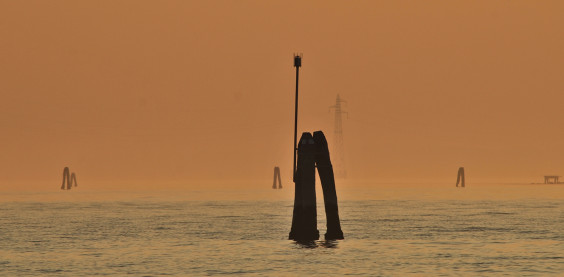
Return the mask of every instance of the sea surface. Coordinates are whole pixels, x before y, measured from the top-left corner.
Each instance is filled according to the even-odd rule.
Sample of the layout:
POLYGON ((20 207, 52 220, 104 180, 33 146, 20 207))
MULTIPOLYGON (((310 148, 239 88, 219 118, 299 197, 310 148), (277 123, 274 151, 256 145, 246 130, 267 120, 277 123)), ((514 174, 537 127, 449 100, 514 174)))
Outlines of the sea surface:
MULTIPOLYGON (((293 188, 245 190, 185 191, 86 191, 79 188, 69 191, 23 192, 4 192, 0 200, 0 276, 88 276, 99 275, 122 276, 201 276, 224 275, 257 276, 337 276, 348 275, 371 276, 564 276, 564 186, 526 185, 504 185, 460 188, 437 186, 430 188, 388 185, 380 188, 339 191, 339 210, 345 239, 338 241, 318 241, 301 244, 288 240, 293 206, 293 188)), ((322 197, 318 195, 318 228, 322 236, 325 232, 325 219, 322 197)))

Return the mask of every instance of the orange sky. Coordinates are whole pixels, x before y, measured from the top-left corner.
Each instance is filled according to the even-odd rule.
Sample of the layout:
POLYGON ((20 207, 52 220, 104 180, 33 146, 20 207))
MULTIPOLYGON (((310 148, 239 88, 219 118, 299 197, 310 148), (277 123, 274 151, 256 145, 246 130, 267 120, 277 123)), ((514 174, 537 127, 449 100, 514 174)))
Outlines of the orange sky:
POLYGON ((205 183, 228 183, 238 186, 254 182, 271 183, 273 165, 280 165, 284 184, 290 186, 292 153, 294 84, 293 52, 305 54, 300 75, 300 131, 325 130, 331 145, 333 117, 328 111, 338 93, 348 102, 349 119, 344 121, 346 157, 350 180, 398 181, 455 181, 458 166, 464 166, 469 180, 542 181, 542 174, 564 174, 564 1, 139 1, 0 1, 0 188, 4 189, 23 184, 40 187, 51 186, 58 188, 64 165, 77 173, 79 184, 97 186, 123 183, 125 187, 164 186, 197 187, 205 183))

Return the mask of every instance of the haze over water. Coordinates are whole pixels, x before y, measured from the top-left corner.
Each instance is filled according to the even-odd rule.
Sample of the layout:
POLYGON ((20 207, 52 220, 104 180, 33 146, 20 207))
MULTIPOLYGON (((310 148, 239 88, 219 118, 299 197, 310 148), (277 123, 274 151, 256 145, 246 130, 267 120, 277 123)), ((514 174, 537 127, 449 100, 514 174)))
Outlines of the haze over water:
POLYGON ((300 70, 300 104, 298 132, 324 130, 331 147, 333 139, 333 116, 329 111, 338 93, 347 103, 348 118, 343 118, 344 146, 349 178, 379 181, 450 181, 457 168, 463 165, 471 179, 496 179, 501 182, 533 182, 545 175, 563 175, 564 131, 562 69, 564 65, 564 3, 560 1, 378 1, 347 3, 336 1, 144 1, 117 2, 91 1, 0 1, 0 54, 0 142, 4 150, 0 158, 0 187, 23 186, 42 189, 46 181, 58 182, 61 169, 68 165, 80 180, 99 186, 120 183, 125 189, 148 186, 196 188, 214 182, 236 183, 241 189, 271 177, 273 166, 280 166, 285 181, 291 176, 295 77, 292 53, 303 52, 303 64, 300 70))
MULTIPOLYGON (((245 276, 321 275, 454 275, 560 275, 564 270, 564 199, 562 186, 478 185, 461 189, 443 185, 422 189, 415 185, 396 185, 380 185, 373 189, 351 190, 339 189, 341 218, 346 240, 329 242, 321 241, 303 245, 287 240, 292 214, 292 189, 275 190, 157 191, 99 191, 77 190, 62 194, 57 191, 35 193, 21 192, 4 194, 1 199, 0 228, 0 275, 24 275, 52 274, 58 276, 71 276, 100 274, 157 276, 164 275, 213 275, 236 274, 245 276)), ((318 228, 323 235, 325 229, 324 209, 321 200, 318 204, 318 228)))
MULTIPOLYGON (((564 66, 564 1, 277 1, 225 0, 203 1, 29 1, 0 1, 0 275, 180 275, 407 275, 560 275, 563 271, 564 185, 537 185, 545 175, 564 175, 564 131, 562 70, 564 66), (328 112, 338 94, 344 100, 343 143, 348 179, 336 181, 344 241, 301 244, 286 240, 291 226, 294 187, 291 178, 295 75, 293 53, 302 53, 298 133, 324 130, 331 150, 334 145, 333 113, 328 112), (64 166, 75 173, 79 185, 66 192, 59 189, 64 166), (283 190, 271 190, 272 168, 280 166, 283 190), (465 167, 466 189, 453 187, 457 168, 465 167)), ((322 235, 325 227, 323 201, 318 184, 318 226, 322 235)))

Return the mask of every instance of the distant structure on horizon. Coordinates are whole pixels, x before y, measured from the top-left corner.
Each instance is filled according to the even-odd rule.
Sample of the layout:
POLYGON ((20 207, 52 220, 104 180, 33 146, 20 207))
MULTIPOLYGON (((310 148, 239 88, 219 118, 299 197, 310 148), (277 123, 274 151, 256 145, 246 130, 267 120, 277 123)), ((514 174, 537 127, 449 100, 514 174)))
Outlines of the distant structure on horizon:
POLYGON ((70 171, 68 167, 65 167, 63 173, 63 180, 61 188, 63 190, 70 190, 72 187, 73 182, 74 184, 75 188, 77 185, 76 176, 74 172, 71 174, 69 174, 70 171), (65 186, 66 183, 66 188, 65 186))
POLYGON ((544 176, 544 184, 560 184, 559 180, 560 179, 558 178, 562 176, 551 175, 547 175, 549 176, 544 176))
POLYGON ((456 186, 457 188, 460 182, 461 186, 461 187, 465 187, 465 180, 464 167, 460 167, 458 171, 456 186))
POLYGON ((346 101, 342 100, 338 93, 336 99, 336 104, 329 109, 334 109, 335 116, 334 121, 334 134, 333 151, 334 153, 333 166, 335 177, 343 179, 347 177, 346 164, 345 166, 344 146, 343 134, 342 121, 342 114, 348 114, 348 112, 342 110, 342 103, 346 103, 346 101))
POLYGON ((280 168, 278 167, 274 167, 274 176, 272 189, 277 189, 277 187, 276 185, 278 180, 278 189, 282 189, 281 179, 280 168))

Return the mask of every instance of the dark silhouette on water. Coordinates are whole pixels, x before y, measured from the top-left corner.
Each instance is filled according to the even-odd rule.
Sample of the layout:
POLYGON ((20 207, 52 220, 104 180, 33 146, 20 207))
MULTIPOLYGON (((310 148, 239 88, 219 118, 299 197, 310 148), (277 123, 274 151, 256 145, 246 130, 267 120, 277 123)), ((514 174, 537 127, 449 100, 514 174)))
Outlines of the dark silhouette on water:
POLYGON ((288 238, 298 241, 307 241, 319 239, 319 232, 317 228, 316 195, 315 190, 315 155, 316 149, 312 135, 308 132, 304 132, 302 135, 298 145, 298 154, 296 171, 294 175, 295 187, 295 197, 291 231, 288 238))
POLYGON ((298 95, 299 73, 299 69, 301 66, 301 60, 302 56, 295 53, 294 58, 294 67, 296 67, 296 79, 295 100, 295 122, 294 135, 294 139, 293 144, 294 142, 293 154, 294 152, 293 161, 293 181, 296 182, 296 154, 297 148, 296 143, 297 139, 297 135, 298 113, 298 95))
POLYGON ((460 182, 461 186, 461 187, 465 187, 465 180, 464 167, 460 167, 458 171, 456 186, 457 188, 460 182))
POLYGON ((278 167, 274 167, 274 174, 273 187, 271 188, 275 189, 277 188, 276 183, 277 183, 276 181, 278 180, 278 189, 282 189, 281 178, 280 172, 280 168, 278 167))
POLYGON ((345 238, 341 229, 339 216, 334 174, 332 164, 330 158, 327 140, 326 139, 322 131, 316 131, 313 135, 313 139, 316 146, 315 160, 322 187, 323 192, 327 225, 327 231, 325 235, 325 240, 343 239, 345 238))
POLYGON ((559 184, 559 177, 561 176, 550 175, 548 176, 544 176, 544 184, 559 184))
POLYGON ((319 232, 317 228, 316 194, 315 191, 315 168, 317 164, 318 171, 322 185, 327 219, 327 231, 325 235, 325 240, 345 239, 341 228, 338 213, 338 205, 333 170, 329 154, 327 142, 324 135, 321 131, 316 131, 313 136, 308 132, 303 133, 298 145, 298 150, 297 167, 295 175, 295 197, 292 224, 289 238, 298 241, 309 241, 319 239, 319 232))
POLYGON ((327 231, 325 235, 325 240, 345 239, 340 224, 333 168, 330 159, 328 147, 324 134, 320 131, 314 132, 313 136, 308 132, 304 132, 301 137, 298 145, 296 148, 298 116, 298 91, 299 69, 301 66, 302 56, 294 54, 294 65, 296 69, 295 119, 294 138, 294 142, 293 180, 295 184, 295 196, 291 230, 288 238, 297 241, 310 241, 319 239, 319 232, 317 228, 316 194, 315 189, 315 168, 317 163, 318 171, 322 183, 327 221, 327 231), (296 153, 298 157, 296 162, 296 153))
POLYGON ((72 184, 74 183, 75 188, 77 185, 76 176, 74 172, 71 174, 68 173, 70 172, 68 167, 65 167, 63 173, 63 180, 61 188, 63 191, 65 188, 65 182, 66 184, 66 189, 69 190, 72 188, 72 184))

